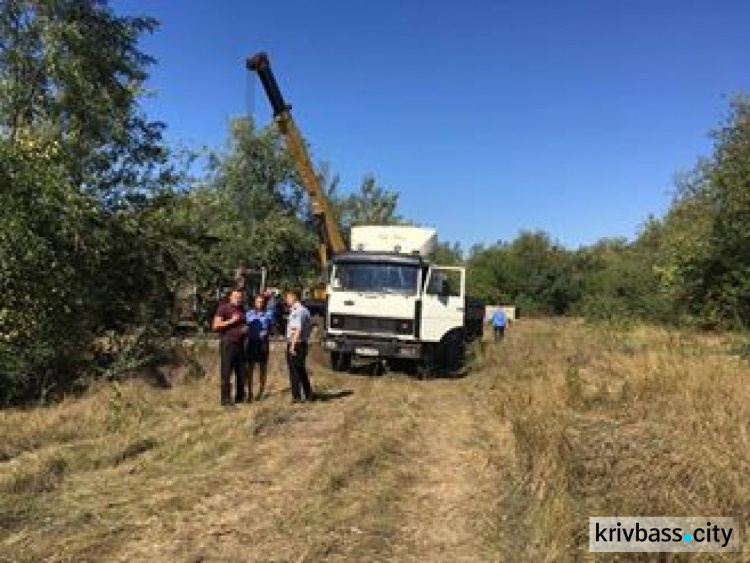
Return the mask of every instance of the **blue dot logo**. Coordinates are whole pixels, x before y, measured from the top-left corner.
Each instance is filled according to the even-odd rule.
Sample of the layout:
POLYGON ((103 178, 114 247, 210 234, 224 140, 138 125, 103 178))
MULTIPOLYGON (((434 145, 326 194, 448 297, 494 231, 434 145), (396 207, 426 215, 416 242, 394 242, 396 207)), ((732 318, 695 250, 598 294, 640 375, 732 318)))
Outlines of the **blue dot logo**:
POLYGON ((693 538, 691 534, 685 534, 684 539, 684 541, 688 542, 692 541, 693 538))

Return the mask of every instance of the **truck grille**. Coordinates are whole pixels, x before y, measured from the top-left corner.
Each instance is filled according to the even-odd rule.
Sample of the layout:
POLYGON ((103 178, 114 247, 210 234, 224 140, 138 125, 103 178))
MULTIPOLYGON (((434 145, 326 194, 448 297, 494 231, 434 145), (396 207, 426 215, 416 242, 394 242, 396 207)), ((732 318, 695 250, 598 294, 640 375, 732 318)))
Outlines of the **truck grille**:
POLYGON ((399 319, 375 317, 350 315, 339 315, 333 314, 330 318, 330 328, 340 330, 346 330, 367 333, 390 334, 409 335, 413 333, 413 319, 399 319))

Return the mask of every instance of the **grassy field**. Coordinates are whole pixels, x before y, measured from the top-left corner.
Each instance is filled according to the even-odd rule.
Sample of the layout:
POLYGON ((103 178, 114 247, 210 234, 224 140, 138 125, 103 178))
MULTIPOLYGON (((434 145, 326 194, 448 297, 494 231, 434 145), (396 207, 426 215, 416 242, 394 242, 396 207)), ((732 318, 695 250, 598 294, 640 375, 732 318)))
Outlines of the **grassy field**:
POLYGON ((218 407, 218 385, 213 354, 205 354, 206 378, 188 379, 164 390, 139 381, 101 384, 82 397, 44 409, 0 412, 0 561, 276 561, 283 562, 344 561, 747 561, 750 544, 743 536, 745 554, 720 557, 673 555, 667 558, 588 554, 587 518, 592 515, 750 516, 750 445, 746 428, 750 415, 750 364, 733 353, 740 345, 731 339, 641 327, 621 331, 569 321, 527 321, 515 325, 499 348, 487 343, 475 350, 472 373, 465 378, 419 381, 397 374, 378 377, 331 373, 316 363, 312 379, 325 400, 306 406, 291 406, 279 358, 273 358, 270 399, 229 412, 218 407))

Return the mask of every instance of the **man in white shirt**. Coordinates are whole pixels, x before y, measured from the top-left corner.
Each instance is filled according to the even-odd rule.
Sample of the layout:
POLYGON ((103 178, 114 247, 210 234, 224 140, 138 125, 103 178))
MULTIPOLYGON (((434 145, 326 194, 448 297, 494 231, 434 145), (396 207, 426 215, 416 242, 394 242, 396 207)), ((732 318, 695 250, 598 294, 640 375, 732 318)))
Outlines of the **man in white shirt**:
POLYGON ((308 349, 308 343, 312 328, 311 316, 308 310, 300 301, 300 294, 296 291, 291 290, 286 293, 285 299, 290 311, 286 334, 287 342, 287 359, 293 402, 304 402, 314 400, 308 373, 305 365, 308 349))

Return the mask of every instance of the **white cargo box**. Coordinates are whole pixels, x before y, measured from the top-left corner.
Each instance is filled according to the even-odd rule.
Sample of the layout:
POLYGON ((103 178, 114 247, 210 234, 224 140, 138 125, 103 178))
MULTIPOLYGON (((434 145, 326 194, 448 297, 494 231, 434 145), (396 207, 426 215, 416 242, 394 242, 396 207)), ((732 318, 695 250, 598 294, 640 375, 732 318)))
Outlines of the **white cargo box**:
POLYGON ((486 322, 489 322, 494 314, 498 309, 502 309, 506 313, 506 318, 510 321, 514 321, 518 319, 520 315, 517 307, 508 305, 486 305, 485 308, 485 318, 486 322))
POLYGON ((404 254, 417 254, 425 257, 434 252, 437 246, 437 230, 430 228, 403 226, 359 226, 351 228, 351 250, 356 251, 383 252, 394 252, 404 254))

